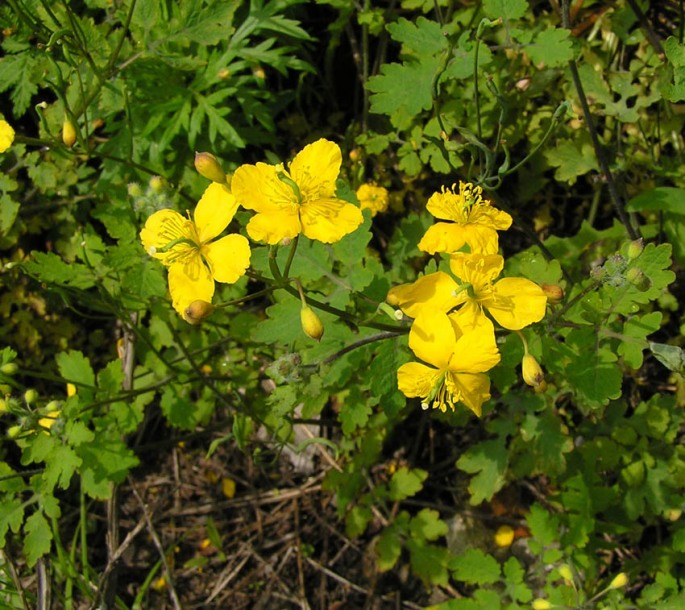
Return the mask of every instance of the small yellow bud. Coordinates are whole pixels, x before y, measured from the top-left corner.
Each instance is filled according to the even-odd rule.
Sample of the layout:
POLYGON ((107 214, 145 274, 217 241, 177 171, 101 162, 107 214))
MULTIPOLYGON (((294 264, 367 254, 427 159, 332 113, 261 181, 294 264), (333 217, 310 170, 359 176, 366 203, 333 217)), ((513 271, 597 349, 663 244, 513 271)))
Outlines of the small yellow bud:
POLYGON ((609 586, 610 589, 616 589, 624 587, 628 584, 628 576, 623 572, 618 573, 612 580, 609 586))
POLYGON ((65 117, 62 128, 62 140, 65 145, 70 148, 74 145, 77 139, 76 129, 71 121, 68 117, 65 117))
POLYGON ((193 326, 201 323, 201 322, 212 314, 215 308, 211 303, 201 300, 195 300, 184 310, 184 320, 193 326))
POLYGON ((35 403, 38 398, 38 393, 35 389, 31 388, 32 389, 27 389, 24 395, 24 399, 26 403, 30 405, 31 404, 35 403))
POLYGON ((501 525, 497 530, 494 537, 495 543, 498 547, 509 547, 512 543, 515 536, 515 532, 513 528, 508 525, 501 525))
POLYGON ((682 515, 682 510, 680 509, 671 509, 666 512, 666 517, 672 522, 678 521, 682 515))
POLYGON ((572 584, 574 580, 573 578, 573 574, 569 566, 564 564, 559 567, 558 571, 560 575, 568 584, 572 584))
POLYGON ((555 284, 541 284, 541 288, 547 297, 548 302, 552 304, 557 304, 561 302, 564 298, 564 290, 559 286, 555 284))
POLYGON ((532 607, 533 610, 548 610, 553 607, 550 602, 541 598, 533 600, 532 607))
POLYGON ((362 156, 361 149, 357 147, 350 150, 349 154, 349 158, 352 162, 356 162, 360 160, 361 160, 362 156))
POLYGON ((136 198, 141 196, 142 195, 142 191, 140 186, 138 183, 132 182, 133 183, 129 183, 127 188, 129 196, 132 197, 136 198))
POLYGON ((164 187, 164 179, 160 176, 154 176, 149 179, 148 185, 151 190, 156 193, 160 193, 164 187))
POLYGON ((525 383, 535 388, 544 390, 546 386, 542 387, 544 383, 544 373, 535 357, 529 354, 525 354, 522 361, 522 375, 525 383))
POLYGON ((221 485, 223 494, 226 498, 231 499, 235 496, 236 488, 236 484, 234 480, 230 478, 226 477, 222 479, 221 485))
POLYGON ((304 305, 301 310, 300 315, 302 328, 306 335, 319 342, 324 332, 323 325, 318 315, 313 310, 310 306, 304 305))
POLYGON ((196 152, 195 155, 194 165, 199 174, 213 182, 222 183, 222 184, 226 182, 226 175, 215 156, 206 152, 196 152))
POLYGON ((253 74, 256 78, 260 80, 264 80, 266 78, 266 74, 263 68, 262 67, 258 67, 253 70, 253 74))
POLYGON ((8 411, 8 407, 7 400, 0 398, 0 414, 8 411))
POLYGON ((67 397, 71 397, 77 394, 77 390, 76 386, 72 383, 67 383, 66 386, 66 391, 67 397))
POLYGON ((230 77, 232 75, 231 74, 230 70, 226 68, 222 68, 217 74, 217 77, 222 80, 224 80, 230 77))

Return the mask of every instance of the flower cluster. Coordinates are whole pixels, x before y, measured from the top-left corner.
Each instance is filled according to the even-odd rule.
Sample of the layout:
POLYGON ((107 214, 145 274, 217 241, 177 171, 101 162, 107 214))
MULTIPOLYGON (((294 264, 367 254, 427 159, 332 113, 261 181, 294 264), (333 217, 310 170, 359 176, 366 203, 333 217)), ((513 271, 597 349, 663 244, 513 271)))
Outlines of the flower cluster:
POLYGON ((275 245, 300 235, 326 243, 333 243, 355 230, 364 220, 360 208, 336 197, 336 184, 343 156, 338 145, 322 138, 300 151, 288 166, 261 163, 240 166, 229 181, 212 154, 198 153, 195 163, 200 174, 212 180, 196 207, 192 218, 169 209, 158 210, 148 218, 140 234, 142 244, 150 255, 160 260, 168 269, 169 288, 174 309, 190 323, 194 325, 213 311, 211 304, 216 282, 233 283, 245 274, 249 266, 251 253, 248 240, 242 235, 232 234, 216 239, 226 228, 233 218, 239 206, 255 212, 245 228, 253 240, 275 245))
POLYGON ((460 401, 480 417, 483 402, 490 398, 489 379, 485 373, 497 364, 500 358, 496 343, 493 319, 504 329, 519 330, 542 319, 545 313, 547 298, 541 287, 526 278, 499 278, 504 266, 504 258, 498 254, 498 230, 506 230, 511 224, 511 217, 505 212, 496 209, 483 199, 481 189, 470 184, 460 183, 458 193, 455 188, 436 193, 430 198, 426 208, 441 221, 428 228, 418 247, 428 253, 448 253, 451 274, 440 271, 423 276, 413 283, 391 288, 387 298, 388 303, 401 309, 404 314, 414 319, 409 336, 409 347, 423 363, 413 362, 402 365, 398 371, 398 387, 407 397, 420 397, 424 408, 454 409, 460 401))

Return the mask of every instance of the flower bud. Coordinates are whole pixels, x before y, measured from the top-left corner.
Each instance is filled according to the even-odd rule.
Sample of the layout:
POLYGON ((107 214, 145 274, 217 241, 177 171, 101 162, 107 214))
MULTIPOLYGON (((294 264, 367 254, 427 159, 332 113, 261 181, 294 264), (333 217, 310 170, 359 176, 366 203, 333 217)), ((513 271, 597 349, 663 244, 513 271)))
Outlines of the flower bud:
POLYGON ((184 320, 193 326, 201 323, 201 322, 212 314, 215 308, 211 303, 201 300, 195 300, 184 310, 184 320))
POLYGON ((213 182, 222 183, 222 184, 226 182, 226 175, 215 156, 206 152, 196 152, 195 155, 194 165, 199 174, 213 182))
POLYGON ((626 253, 629 260, 633 260, 640 256, 644 248, 644 244, 642 238, 629 242, 626 253))
POLYGON ((638 289, 642 292, 648 290, 650 287, 651 283, 648 277, 644 274, 642 270, 636 267, 631 267, 626 273, 626 279, 638 289))
POLYGON ((0 414, 8 411, 8 407, 7 400, 0 398, 0 414))
POLYGON ((129 196, 134 197, 136 198, 141 196, 142 195, 142 191, 140 185, 137 183, 133 182, 128 184, 127 188, 129 196))
POLYGON ((324 332, 323 325, 318 315, 313 310, 310 306, 304 305, 302 308, 300 313, 301 323, 304 333, 309 337, 319 342, 324 332))
POLYGON ((572 584, 574 579, 573 574, 569 566, 564 564, 557 569, 560 575, 568 584, 572 584))
POLYGON ((67 383, 66 386, 66 391, 67 397, 71 397, 77 394, 77 387, 72 383, 67 383))
POLYGON ((13 362, 9 362, 0 366, 0 372, 6 375, 10 376, 15 374, 18 370, 18 365, 13 362))
POLYGON ((616 589, 624 587, 628 584, 628 576, 623 572, 618 573, 612 580, 609 586, 610 589, 616 589))
POLYGON ((552 607, 551 603, 547 600, 541 598, 537 598, 532 603, 532 610, 548 610, 552 607))
POLYGON ((26 390, 24 395, 24 399, 26 403, 30 405, 31 404, 35 403, 38 398, 38 393, 35 389, 31 388, 26 390))
POLYGON ((564 290, 559 286, 555 284, 541 284, 541 288, 547 297, 548 302, 551 304, 557 304, 561 302, 564 298, 564 290))
POLYGON ((541 387, 544 382, 544 373, 535 357, 529 354, 525 354, 522 361, 522 375, 525 383, 535 388, 544 390, 544 387, 541 387))
POLYGON ((77 137, 76 130, 73 124, 69 118, 65 117, 62 128, 62 140, 65 145, 70 148, 75 144, 77 137))
POLYGON ((38 420, 38 425, 43 428, 47 429, 51 429, 54 424, 59 416, 61 411, 51 411, 46 414, 46 416, 38 420))
POLYGON ((164 187, 164 179, 160 176, 152 176, 149 180, 148 185, 151 190, 156 193, 160 193, 164 187))
POLYGON ((7 434, 8 438, 13 439, 17 438, 21 433, 23 429, 24 428, 20 425, 13 425, 15 426, 10 426, 7 430, 7 434))
POLYGON ((495 544, 499 547, 509 547, 512 543, 514 539, 515 535, 515 531, 511 526, 507 525, 501 525, 497 530, 494 538, 495 544))

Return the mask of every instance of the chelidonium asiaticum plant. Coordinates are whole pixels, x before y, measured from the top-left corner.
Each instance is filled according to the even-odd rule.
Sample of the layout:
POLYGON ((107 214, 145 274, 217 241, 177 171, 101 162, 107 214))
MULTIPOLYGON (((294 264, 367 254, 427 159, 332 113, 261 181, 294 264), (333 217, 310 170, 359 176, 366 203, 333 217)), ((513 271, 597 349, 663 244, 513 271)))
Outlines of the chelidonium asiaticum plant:
MULTIPOLYGON (((491 206, 483 197, 481 188, 465 182, 432 194, 426 207, 438 220, 422 237, 418 247, 427 253, 449 255, 451 275, 440 271, 422 276, 414 282, 391 288, 386 302, 413 320, 407 344, 420 361, 401 365, 397 373, 398 389, 409 398, 420 398, 423 408, 455 409, 460 402, 480 417, 483 403, 490 398, 490 381, 486 373, 500 362, 493 320, 502 328, 517 331, 544 318, 547 299, 541 287, 526 278, 499 278, 505 261, 498 253, 498 231, 509 229, 512 219, 508 214, 491 206)), ((230 179, 208 185, 192 216, 164 208, 150 216, 140 234, 144 249, 168 268, 169 291, 174 309, 189 323, 196 324, 215 310, 212 304, 216 282, 234 283, 248 271, 251 253, 247 237, 234 233, 219 237, 232 220, 239 206, 254 213, 245 227, 250 240, 274 247, 290 243, 293 256, 299 236, 331 245, 355 231, 365 219, 359 206, 338 197, 336 184, 343 161, 339 145, 322 138, 301 150, 287 166, 262 163, 240 165, 230 179)), ((318 340, 324 332, 317 318, 318 333, 311 333, 314 315, 298 280, 294 279, 303 308, 303 332, 318 340)), ((374 189, 374 197, 387 200, 387 194, 374 189)), ((274 282, 290 282, 289 278, 274 277, 274 282)), ((222 177, 224 172, 208 172, 208 176, 222 177)), ((406 332, 406 322, 396 328, 406 332)))

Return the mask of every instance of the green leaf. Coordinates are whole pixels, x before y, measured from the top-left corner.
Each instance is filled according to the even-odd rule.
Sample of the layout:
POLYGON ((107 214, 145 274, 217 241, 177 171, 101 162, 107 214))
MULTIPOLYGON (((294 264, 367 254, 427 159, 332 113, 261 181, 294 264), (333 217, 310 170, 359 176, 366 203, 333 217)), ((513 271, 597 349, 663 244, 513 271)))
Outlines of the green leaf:
POLYGON ((377 555, 377 565, 379 572, 383 573, 392 569, 399 559, 402 549, 402 538, 397 527, 392 525, 382 530, 375 548, 377 555))
POLYGON ((112 438, 108 438, 103 435, 96 438, 93 443, 81 445, 77 449, 77 453, 82 460, 82 482, 84 490, 88 495, 96 499, 104 500, 110 497, 113 483, 119 483, 123 481, 131 469, 139 464, 139 460, 123 442, 112 438))
POLYGON ((544 155, 551 166, 556 167, 555 178, 562 182, 566 182, 570 185, 575 184, 577 177, 599 169, 592 144, 586 132, 580 132, 571 140, 560 140, 555 148, 545 150, 544 155))
POLYGON ((24 504, 18 497, 7 497, 3 496, 0 505, 0 548, 4 548, 5 544, 5 539, 9 529, 15 534, 19 532, 24 519, 24 504))
POLYGON ((66 263, 58 256, 51 252, 44 253, 35 251, 30 254, 32 259, 22 264, 27 273, 48 284, 80 289, 92 288, 95 284, 95 277, 92 271, 84 265, 76 263, 66 263))
POLYGON ((558 541, 559 529, 560 527, 558 515, 553 515, 538 504, 533 504, 530 509, 526 517, 526 522, 533 538, 543 546, 551 545, 558 541))
POLYGON ((483 10, 489 19, 496 19, 501 17, 505 22, 511 20, 519 19, 525 15, 529 7, 527 0, 483 0, 483 10))
POLYGON ((660 328, 662 317, 661 311, 655 311, 641 316, 637 315, 630 318, 624 324, 622 333, 625 337, 618 346, 618 354, 623 357, 624 362, 633 369, 637 369, 641 367, 643 362, 643 352, 649 345, 645 338, 655 332, 660 328))
POLYGON ((500 565, 495 558, 478 549, 471 548, 466 550, 463 554, 451 558, 448 565, 449 569, 453 572, 453 579, 463 582, 476 585, 483 585, 495 583, 501 579, 501 570, 500 565))
POLYGON ((449 576, 447 568, 449 553, 446 548, 428 544, 419 540, 411 539, 406 541, 406 546, 410 554, 410 563, 413 573, 421 579, 425 585, 431 585, 446 586, 449 580, 449 576))
POLYGON ((558 67, 564 65, 574 57, 572 44, 569 38, 570 34, 570 30, 557 28, 548 28, 539 33, 532 44, 525 47, 525 51, 535 64, 542 64, 546 67, 558 67))
POLYGON ((74 350, 69 350, 71 351, 58 353, 55 359, 60 373, 65 380, 79 386, 83 386, 92 389, 95 385, 95 376, 89 360, 82 352, 74 350))
POLYGON ((397 22, 388 24, 387 29, 393 39, 398 42, 402 43, 402 51, 416 56, 420 58, 435 56, 448 48, 448 42, 443 29, 439 23, 429 20, 424 17, 420 16, 414 21, 410 21, 403 17, 399 18, 397 22))
POLYGON ((665 99, 671 102, 677 103, 685 100, 685 46, 672 36, 667 39, 663 44, 665 54, 672 67, 673 73, 673 82, 666 84, 663 88, 663 94, 665 99))
POLYGON ((424 57, 421 61, 415 60, 410 60, 403 64, 391 63, 382 65, 380 74, 369 79, 367 83, 367 88, 372 94, 370 98, 372 113, 381 114, 395 115, 394 123, 398 123, 398 118, 400 114, 414 117, 424 110, 429 110, 432 106, 432 92, 434 79, 440 67, 440 59, 433 57, 424 57), (407 83, 411 83, 412 87, 407 87, 407 83))
POLYGON ((440 514, 435 510, 425 508, 412 518, 410 524, 410 528, 411 536, 415 539, 433 541, 447 534, 449 528, 445 522, 440 518, 440 514))
POLYGON ((626 206, 626 210, 631 212, 638 211, 645 211, 668 212, 679 215, 685 215, 685 189, 673 187, 655 187, 655 188, 644 191, 629 200, 626 206))
POLYGON ((459 469, 470 474, 479 473, 471 479, 468 488, 471 496, 469 501, 471 505, 477 505, 486 500, 490 500, 503 486, 505 482, 505 475, 508 464, 508 452, 502 440, 496 439, 481 442, 471 448, 459 458, 456 464, 459 469))
POLYGON ((25 534, 23 548, 28 567, 33 567, 39 558, 46 554, 50 551, 52 538, 52 532, 41 510, 32 514, 26 521, 24 528, 25 534))
POLYGON ((388 485, 388 498, 394 501, 399 501, 407 498, 413 496, 421 490, 428 473, 423 470, 415 468, 410 470, 402 465, 393 475, 388 485))
POLYGON ((345 436, 350 436, 358 428, 363 428, 366 424, 372 412, 371 407, 358 392, 351 395, 344 396, 343 401, 338 417, 342 425, 342 431, 345 436))
POLYGON ((659 343, 649 342, 649 348, 655 358, 667 368, 672 371, 678 372, 682 374, 685 373, 685 351, 680 347, 673 345, 659 343))
POLYGON ((356 538, 365 532, 367 527, 373 516, 371 509, 365 506, 355 506, 347 513, 345 520, 345 530, 347 535, 352 538, 356 538))
POLYGON ((532 443, 531 457, 535 459, 536 472, 548 476, 555 476, 563 473, 566 467, 565 454, 573 451, 573 440, 568 436, 567 429, 557 415, 546 410, 540 414, 528 413, 524 418, 521 428, 521 436, 524 441, 532 443))

